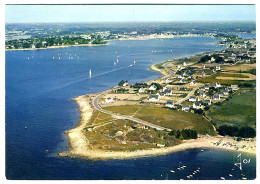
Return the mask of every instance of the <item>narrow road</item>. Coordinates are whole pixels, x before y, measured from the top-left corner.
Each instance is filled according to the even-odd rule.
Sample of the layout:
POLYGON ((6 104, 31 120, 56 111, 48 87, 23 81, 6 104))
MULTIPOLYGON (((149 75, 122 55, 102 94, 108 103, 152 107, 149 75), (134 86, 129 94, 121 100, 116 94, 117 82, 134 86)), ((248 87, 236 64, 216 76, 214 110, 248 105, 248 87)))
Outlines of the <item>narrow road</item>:
POLYGON ((185 98, 183 98, 176 102, 176 104, 180 104, 184 101, 188 99, 190 99, 188 98, 194 94, 194 92, 200 87, 196 87, 198 88, 195 88, 191 91, 189 92, 185 98))
POLYGON ((149 127, 154 128, 158 130, 172 131, 171 130, 171 129, 166 128, 156 125, 153 124, 139 119, 128 116, 118 114, 108 111, 105 110, 100 107, 98 103, 99 99, 104 95, 110 92, 111 91, 107 91, 107 92, 102 93, 98 95, 93 99, 92 103, 95 108, 101 112, 108 114, 120 119, 127 119, 135 122, 141 124, 145 125, 149 127))

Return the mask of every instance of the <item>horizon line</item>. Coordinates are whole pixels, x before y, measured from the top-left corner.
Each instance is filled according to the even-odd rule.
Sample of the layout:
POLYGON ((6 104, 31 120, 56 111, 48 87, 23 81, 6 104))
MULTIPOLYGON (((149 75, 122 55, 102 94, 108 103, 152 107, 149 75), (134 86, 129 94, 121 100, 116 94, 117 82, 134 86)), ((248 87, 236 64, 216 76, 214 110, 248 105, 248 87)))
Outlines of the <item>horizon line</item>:
POLYGON ((255 22, 256 24, 256 20, 213 20, 215 21, 209 20, 178 20, 174 21, 88 21, 70 22, 5 22, 5 24, 37 24, 50 23, 48 24, 57 23, 93 23, 91 24, 96 23, 177 23, 181 22, 192 23, 192 22, 194 23, 217 22, 255 22))

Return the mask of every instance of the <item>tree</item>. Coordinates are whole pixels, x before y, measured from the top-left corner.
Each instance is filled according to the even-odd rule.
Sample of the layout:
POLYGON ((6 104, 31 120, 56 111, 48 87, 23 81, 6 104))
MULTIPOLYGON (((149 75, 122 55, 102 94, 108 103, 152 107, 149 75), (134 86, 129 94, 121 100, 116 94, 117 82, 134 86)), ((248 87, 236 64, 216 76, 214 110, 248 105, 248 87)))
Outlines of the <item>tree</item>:
POLYGON ((124 83, 128 81, 126 80, 127 81, 121 80, 118 84, 118 86, 123 86, 124 83))

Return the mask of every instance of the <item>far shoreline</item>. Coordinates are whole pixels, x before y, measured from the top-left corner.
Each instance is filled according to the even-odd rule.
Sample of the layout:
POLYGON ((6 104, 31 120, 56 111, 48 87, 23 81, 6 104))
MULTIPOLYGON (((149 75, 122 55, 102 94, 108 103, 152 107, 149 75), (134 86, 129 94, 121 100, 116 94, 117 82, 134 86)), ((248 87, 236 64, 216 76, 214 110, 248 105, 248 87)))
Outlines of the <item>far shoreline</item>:
POLYGON ((33 50, 39 50, 54 49, 64 48, 71 47, 86 46, 92 47, 93 46, 102 46, 109 45, 109 43, 104 43, 106 44, 84 44, 72 45, 68 45, 52 46, 44 48, 29 48, 13 49, 5 49, 5 51, 16 51, 20 50, 24 51, 33 50))

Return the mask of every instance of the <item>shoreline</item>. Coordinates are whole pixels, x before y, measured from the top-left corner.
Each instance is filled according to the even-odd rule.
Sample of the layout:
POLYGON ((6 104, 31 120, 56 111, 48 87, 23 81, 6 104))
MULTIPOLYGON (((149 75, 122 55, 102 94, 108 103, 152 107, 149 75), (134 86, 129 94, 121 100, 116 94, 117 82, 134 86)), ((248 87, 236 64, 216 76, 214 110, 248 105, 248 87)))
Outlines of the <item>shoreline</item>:
MULTIPOLYGON (((180 144, 175 146, 159 148, 154 148, 146 150, 139 150, 131 152, 123 151, 113 151, 97 150, 87 149, 91 145, 84 134, 83 129, 90 119, 92 114, 94 110, 92 104, 91 95, 97 95, 102 93, 105 91, 93 94, 82 95, 71 100, 75 101, 78 104, 81 116, 79 124, 75 127, 65 132, 69 139, 70 146, 69 150, 57 154, 63 157, 79 158, 94 159, 92 160, 100 159, 104 160, 109 159, 127 159, 143 157, 147 157, 163 155, 167 154, 186 150, 191 149, 202 148, 219 149, 236 152, 242 152, 256 155, 256 142, 240 141, 238 142, 230 138, 219 136, 212 137, 207 135, 202 135, 197 139, 185 140, 180 144), (250 145, 245 150, 242 145, 250 145), (232 145, 227 145, 224 143, 232 143, 232 145), (219 141, 223 144, 218 145, 219 141)), ((158 78, 148 82, 153 82, 162 78, 169 76, 171 74, 165 69, 160 69, 156 67, 156 63, 148 67, 152 70, 160 72, 163 75, 158 78)), ((170 59, 158 64, 164 64, 170 61, 174 61, 176 59, 170 59)))
POLYGON ((104 43, 106 44, 86 44, 70 45, 66 45, 56 46, 52 46, 45 48, 30 48, 14 49, 5 49, 5 51, 10 51, 25 50, 38 50, 51 49, 55 49, 64 48, 71 47, 86 46, 90 46, 88 47, 95 46, 100 46, 109 45, 109 43, 104 43))
MULTIPOLYGON (((58 153, 59 156, 63 157, 78 158, 82 158, 94 160, 120 159, 127 159, 145 157, 157 156, 186 150, 191 149, 201 148, 220 149, 230 151, 247 153, 256 155, 256 146, 252 149, 241 149, 235 150, 237 145, 241 146, 249 143, 246 141, 242 141, 238 142, 233 140, 230 138, 221 137, 201 136, 197 139, 185 140, 180 144, 175 146, 160 148, 154 148, 146 150, 139 150, 131 152, 117 151, 90 150, 87 145, 91 146, 84 134, 84 128, 90 119, 93 112, 89 95, 84 95, 71 99, 78 104, 81 115, 80 123, 75 127, 65 132, 69 139, 70 149, 64 152, 58 153), (224 145, 222 145, 228 142, 232 142, 236 146, 224 145), (221 140, 221 144, 218 146, 215 144, 221 140)), ((255 142, 250 142, 253 144, 250 146, 254 146, 255 142)))
MULTIPOLYGON (((107 42, 116 40, 120 41, 125 40, 142 40, 159 39, 166 39, 173 38, 190 37, 213 37, 209 35, 199 35, 193 34, 195 35, 189 34, 191 35, 187 34, 188 35, 168 35, 170 36, 162 35, 164 36, 159 35, 152 37, 154 36, 144 36, 128 38, 122 38, 107 40, 103 40, 107 42)), ((30 48, 12 49, 5 49, 5 51, 9 51, 26 50, 35 50, 50 49, 54 49, 70 47, 79 46, 100 46, 109 45, 109 43, 104 43, 106 44, 86 44, 70 45, 52 46, 45 48, 30 48)))

